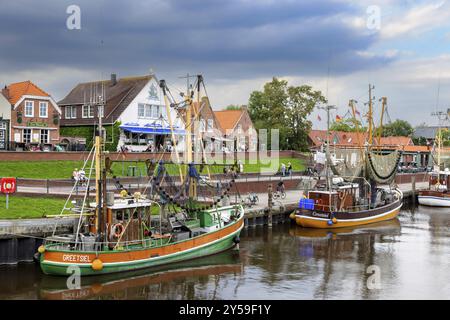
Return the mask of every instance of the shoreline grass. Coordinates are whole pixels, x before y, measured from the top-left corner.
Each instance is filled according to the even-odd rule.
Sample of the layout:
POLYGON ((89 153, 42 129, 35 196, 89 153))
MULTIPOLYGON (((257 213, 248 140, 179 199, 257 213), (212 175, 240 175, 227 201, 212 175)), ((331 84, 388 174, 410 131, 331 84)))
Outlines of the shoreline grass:
MULTIPOLYGON (((80 169, 83 165, 83 161, 64 161, 56 160, 54 161, 0 161, 0 177, 34 178, 35 179, 70 179, 75 168, 80 169)), ((303 171, 305 167, 304 159, 288 157, 277 158, 278 163, 269 158, 263 160, 256 163, 244 163, 244 173, 252 173, 259 172, 263 168, 270 168, 271 164, 266 164, 269 159, 278 171, 282 162, 287 166, 290 161, 294 171, 303 171)), ((112 168, 113 174, 120 178, 128 175, 129 167, 135 166, 137 171, 137 176, 140 173, 145 176, 146 172, 145 163, 141 162, 135 163, 126 163, 114 162, 112 168)), ((211 165, 211 173, 222 173, 223 167, 211 165)), ((178 171, 173 164, 167 164, 167 168, 170 169, 169 173, 174 174, 178 171)), ((204 169, 202 173, 207 172, 204 169)), ((91 165, 88 162, 88 167, 91 165)))
POLYGON ((26 197, 13 194, 9 196, 9 209, 6 209, 6 196, 2 194, 0 196, 0 219, 9 219, 7 220, 16 219, 42 218, 46 215, 55 215, 60 213, 65 203, 65 199, 42 197, 37 198, 35 197, 26 197))

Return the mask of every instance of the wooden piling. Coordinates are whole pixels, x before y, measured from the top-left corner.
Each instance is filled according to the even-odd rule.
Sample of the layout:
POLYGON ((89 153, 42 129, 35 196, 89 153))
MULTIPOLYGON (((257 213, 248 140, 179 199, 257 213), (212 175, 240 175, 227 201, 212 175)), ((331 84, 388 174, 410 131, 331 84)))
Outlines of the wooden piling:
POLYGON ((272 184, 269 184, 268 187, 268 226, 271 227, 272 227, 272 184))

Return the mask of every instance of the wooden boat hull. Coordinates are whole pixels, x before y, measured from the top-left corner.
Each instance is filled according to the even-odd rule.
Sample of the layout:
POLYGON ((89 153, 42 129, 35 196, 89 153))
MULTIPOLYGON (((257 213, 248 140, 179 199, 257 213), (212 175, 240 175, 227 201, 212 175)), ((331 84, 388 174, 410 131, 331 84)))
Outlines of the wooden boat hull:
POLYGON ((172 263, 203 257, 221 252, 230 249, 236 245, 235 239, 240 233, 244 225, 243 214, 238 220, 218 230, 189 239, 178 242, 156 247, 136 249, 132 250, 91 252, 54 250, 48 249, 40 255, 40 265, 42 270, 45 274, 67 276, 73 273, 73 269, 67 269, 72 266, 79 267, 81 276, 92 275, 97 275, 129 271, 172 263), (95 259, 101 259, 103 267, 101 270, 94 270, 92 266, 95 259))
POLYGON ((418 203, 421 205, 431 206, 438 207, 450 207, 450 194, 437 191, 427 190, 423 190, 425 191, 420 191, 418 197, 418 203))
POLYGON ((351 227, 369 224, 393 219, 397 217, 402 206, 402 202, 401 199, 388 205, 374 209, 357 212, 338 212, 334 213, 334 217, 336 218, 335 223, 329 224, 331 217, 330 213, 317 212, 313 210, 304 210, 295 215, 295 220, 297 224, 303 227, 310 228, 332 229, 336 228, 351 227))

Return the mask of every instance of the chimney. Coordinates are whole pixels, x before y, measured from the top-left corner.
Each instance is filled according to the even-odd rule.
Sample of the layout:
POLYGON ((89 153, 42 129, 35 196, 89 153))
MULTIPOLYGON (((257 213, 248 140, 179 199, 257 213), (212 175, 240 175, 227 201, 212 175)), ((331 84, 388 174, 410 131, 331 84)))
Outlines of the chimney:
POLYGON ((2 94, 3 94, 5 98, 9 100, 9 91, 6 85, 5 86, 3 90, 2 89, 2 94))
POLYGON ((113 86, 117 84, 117 76, 114 72, 112 75, 111 73, 111 86, 113 86))

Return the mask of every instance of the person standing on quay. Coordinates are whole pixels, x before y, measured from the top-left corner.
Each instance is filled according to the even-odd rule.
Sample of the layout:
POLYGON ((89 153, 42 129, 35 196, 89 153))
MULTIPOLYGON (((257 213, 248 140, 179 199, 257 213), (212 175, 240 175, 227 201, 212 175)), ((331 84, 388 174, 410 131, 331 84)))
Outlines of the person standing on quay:
POLYGON ((288 176, 291 176, 292 174, 292 165, 290 161, 288 164, 288 170, 287 168, 288 172, 288 176))
POLYGON ((283 177, 285 176, 286 172, 286 166, 283 162, 281 165, 281 173, 283 177))

